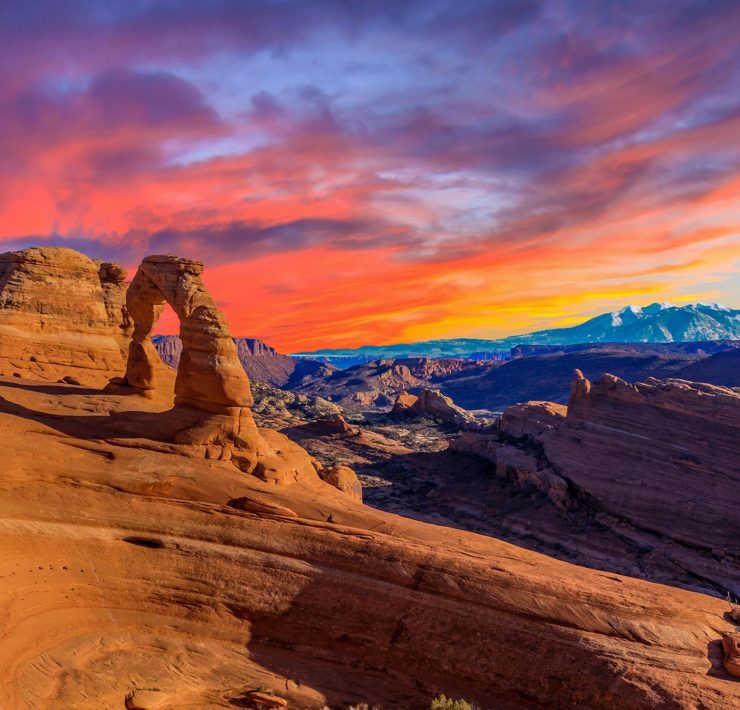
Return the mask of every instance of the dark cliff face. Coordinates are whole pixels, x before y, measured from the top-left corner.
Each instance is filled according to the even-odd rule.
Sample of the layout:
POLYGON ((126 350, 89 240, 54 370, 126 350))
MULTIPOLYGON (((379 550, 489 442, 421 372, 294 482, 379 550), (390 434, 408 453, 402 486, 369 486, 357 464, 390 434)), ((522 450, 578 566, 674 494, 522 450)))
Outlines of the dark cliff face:
POLYGON ((182 344, 178 336, 170 335, 165 336, 161 335, 154 335, 152 340, 163 362, 174 369, 178 366, 182 349, 182 344))
MULTIPOLYGON (((240 358, 254 357, 287 358, 293 361, 293 358, 279 354, 276 350, 259 339, 253 338, 233 338, 240 358)), ((152 340, 164 362, 172 367, 176 368, 182 351, 182 345, 179 336, 171 335, 154 335, 152 340)))
MULTIPOLYGON (((259 339, 238 337, 234 339, 240 362, 251 381, 267 384, 276 387, 286 387, 319 373, 327 374, 335 368, 316 361, 294 358, 280 353, 259 339)), ((158 335, 151 338, 163 361, 173 368, 177 367, 182 349, 180 337, 172 335, 158 335)))
POLYGON ((279 354, 276 350, 259 339, 253 338, 234 338, 239 356, 257 356, 280 357, 289 357, 279 354))

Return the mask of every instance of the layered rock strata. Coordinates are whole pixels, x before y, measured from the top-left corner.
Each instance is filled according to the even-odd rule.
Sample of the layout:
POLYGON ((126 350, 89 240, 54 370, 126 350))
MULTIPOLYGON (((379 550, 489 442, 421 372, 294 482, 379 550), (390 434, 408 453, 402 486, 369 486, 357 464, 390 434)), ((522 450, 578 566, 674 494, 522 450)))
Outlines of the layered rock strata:
POLYGON ((131 328, 125 305, 126 271, 118 264, 96 261, 71 249, 56 247, 36 247, 0 254, 0 373, 55 381, 63 379, 85 385, 102 386, 112 377, 123 373, 131 328))
POLYGON ((730 389, 680 380, 650 380, 632 385, 609 374, 592 383, 576 370, 568 408, 550 403, 532 402, 507 408, 494 429, 486 433, 466 432, 450 443, 454 450, 478 455, 492 462, 498 474, 524 486, 533 486, 545 492, 555 504, 597 515, 601 521, 612 521, 613 528, 638 540, 640 535, 658 540, 662 555, 699 582, 719 592, 740 593, 740 417, 740 393, 730 389))

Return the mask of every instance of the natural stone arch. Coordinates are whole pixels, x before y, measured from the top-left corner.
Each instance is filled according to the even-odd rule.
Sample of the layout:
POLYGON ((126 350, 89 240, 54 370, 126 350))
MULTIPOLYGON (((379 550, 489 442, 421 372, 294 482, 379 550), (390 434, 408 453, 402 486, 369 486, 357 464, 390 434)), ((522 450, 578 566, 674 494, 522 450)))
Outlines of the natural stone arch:
POLYGON ((158 389, 162 383, 164 366, 151 340, 153 328, 165 305, 170 305, 180 321, 180 336, 183 347, 175 382, 175 407, 195 409, 206 413, 197 424, 180 433, 177 438, 183 443, 207 444, 233 442, 242 448, 256 450, 260 448, 260 440, 249 409, 253 402, 249 381, 240 362, 226 320, 201 280, 202 262, 171 256, 149 256, 144 259, 127 291, 126 308, 134 324, 127 365, 126 380, 128 385, 145 393, 158 389))
POLYGON ((271 484, 282 485, 302 481, 311 485, 321 485, 320 478, 325 474, 329 482, 357 500, 361 500, 361 487, 352 469, 324 471, 321 465, 304 450, 281 433, 256 427, 250 408, 253 402, 249 380, 238 358, 237 350, 224 317, 201 280, 202 262, 171 256, 149 256, 144 259, 127 291, 126 308, 134 326, 126 370, 126 383, 143 394, 152 393, 172 380, 151 341, 152 330, 166 304, 170 305, 180 321, 181 354, 175 382, 175 407, 146 422, 151 433, 155 431, 178 444, 185 444, 211 458, 230 461, 243 471, 254 475, 271 484))

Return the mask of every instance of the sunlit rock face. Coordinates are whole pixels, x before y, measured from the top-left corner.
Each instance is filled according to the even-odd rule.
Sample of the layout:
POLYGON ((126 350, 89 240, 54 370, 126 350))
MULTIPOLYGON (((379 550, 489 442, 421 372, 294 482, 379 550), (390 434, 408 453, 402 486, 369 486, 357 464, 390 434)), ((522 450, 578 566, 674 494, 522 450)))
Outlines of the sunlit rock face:
POLYGON ((127 385, 147 396, 154 397, 171 382, 171 371, 162 361, 151 340, 152 331, 165 305, 170 305, 180 321, 180 338, 182 345, 174 387, 174 408, 167 413, 166 422, 176 443, 201 448, 205 456, 233 462, 242 470, 276 484, 285 484, 300 479, 318 480, 317 471, 322 467, 303 450, 276 432, 260 433, 254 421, 250 407, 253 403, 249 380, 239 360, 237 350, 225 319, 201 280, 202 262, 173 256, 149 256, 143 260, 127 291, 126 306, 133 323, 125 381, 127 385))
POLYGON ((110 378, 123 373, 131 328, 125 307, 126 271, 117 264, 97 261, 71 249, 56 247, 36 247, 0 254, 0 374, 56 381, 64 378, 73 383, 97 386, 104 385, 110 378))

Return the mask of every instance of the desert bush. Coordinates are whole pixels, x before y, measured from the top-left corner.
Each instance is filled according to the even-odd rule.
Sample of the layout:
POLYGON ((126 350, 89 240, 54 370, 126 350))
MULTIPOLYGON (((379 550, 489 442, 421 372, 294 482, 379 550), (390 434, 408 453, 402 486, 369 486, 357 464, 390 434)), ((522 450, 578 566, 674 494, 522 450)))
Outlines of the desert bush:
POLYGON ((447 698, 443 693, 437 697, 433 699, 430 706, 430 710, 478 710, 478 707, 462 699, 455 700, 457 699, 447 698))

